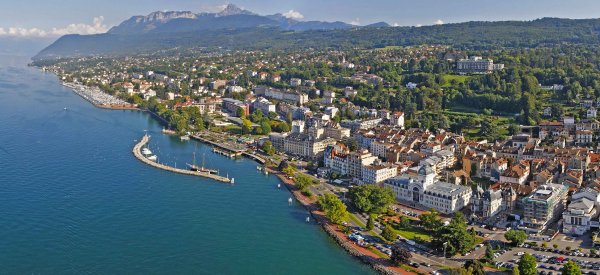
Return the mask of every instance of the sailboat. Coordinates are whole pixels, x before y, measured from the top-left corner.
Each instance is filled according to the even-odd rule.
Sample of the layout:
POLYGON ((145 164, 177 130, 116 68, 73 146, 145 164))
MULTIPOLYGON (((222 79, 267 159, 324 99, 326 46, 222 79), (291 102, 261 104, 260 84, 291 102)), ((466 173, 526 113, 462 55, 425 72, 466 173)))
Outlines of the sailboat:
POLYGON ((218 171, 213 169, 208 169, 204 167, 204 161, 205 155, 203 155, 202 166, 200 167, 197 166, 195 162, 195 152, 193 152, 193 162, 192 164, 188 164, 186 163, 190 170, 193 171, 208 173, 213 174, 218 174, 218 171))

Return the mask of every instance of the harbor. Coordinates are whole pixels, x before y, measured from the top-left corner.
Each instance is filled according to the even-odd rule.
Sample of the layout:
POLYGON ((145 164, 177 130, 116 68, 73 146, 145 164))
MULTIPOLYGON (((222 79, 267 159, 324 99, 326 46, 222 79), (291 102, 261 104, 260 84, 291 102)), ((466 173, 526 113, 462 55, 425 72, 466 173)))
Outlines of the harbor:
POLYGON ((95 106, 100 108, 113 109, 133 110, 137 110, 138 108, 127 102, 112 95, 107 94, 97 87, 91 87, 81 84, 65 82, 64 81, 63 86, 71 89, 75 93, 87 101, 91 103, 95 106))
POLYGON ((209 171, 204 172, 202 171, 197 171, 181 169, 169 166, 159 163, 157 158, 155 155, 151 155, 151 153, 148 148, 143 147, 149 142, 150 138, 146 133, 142 138, 133 148, 132 152, 136 158, 148 165, 152 166, 159 169, 176 173, 188 175, 204 177, 225 183, 234 183, 234 178, 230 178, 221 176, 214 174, 209 171))

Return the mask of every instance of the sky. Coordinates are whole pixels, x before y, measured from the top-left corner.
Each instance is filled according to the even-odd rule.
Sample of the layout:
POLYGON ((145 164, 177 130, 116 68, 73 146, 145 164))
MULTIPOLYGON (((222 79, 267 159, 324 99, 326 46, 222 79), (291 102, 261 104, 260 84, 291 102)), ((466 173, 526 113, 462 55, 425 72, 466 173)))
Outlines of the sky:
POLYGON ((358 25, 364 25, 382 21, 399 26, 414 26, 475 21, 531 20, 543 17, 582 18, 600 18, 600 0, 367 0, 241 0, 231 1, 209 0, 34 0, 2 0, 0 12, 0 37, 57 37, 69 33, 90 34, 106 32, 109 28, 135 15, 146 15, 154 11, 183 10, 198 12, 204 11, 217 12, 226 4, 230 3, 262 15, 281 13, 289 17, 302 20, 341 21, 358 25))

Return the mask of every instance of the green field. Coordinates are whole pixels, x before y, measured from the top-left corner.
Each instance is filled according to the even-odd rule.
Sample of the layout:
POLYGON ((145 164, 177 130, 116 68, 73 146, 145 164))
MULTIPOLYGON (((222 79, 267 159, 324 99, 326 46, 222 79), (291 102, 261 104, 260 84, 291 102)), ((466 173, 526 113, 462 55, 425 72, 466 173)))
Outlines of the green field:
POLYGON ((452 75, 446 74, 442 76, 445 81, 445 84, 441 87, 449 87, 451 86, 450 82, 453 80, 454 80, 458 83, 463 83, 468 80, 471 76, 465 75, 452 75))

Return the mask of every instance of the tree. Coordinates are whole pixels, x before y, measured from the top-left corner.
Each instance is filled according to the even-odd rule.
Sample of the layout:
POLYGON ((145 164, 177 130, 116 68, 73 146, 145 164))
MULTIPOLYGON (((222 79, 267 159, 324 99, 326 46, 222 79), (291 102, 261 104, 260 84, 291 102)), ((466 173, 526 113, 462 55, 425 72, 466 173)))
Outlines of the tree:
POLYGON ((390 188, 386 188, 371 184, 364 184, 351 188, 349 192, 349 196, 354 206, 362 212, 369 213, 381 213, 385 212, 390 205, 395 201, 395 194, 390 188))
POLYGON ((497 124, 492 119, 488 118, 487 118, 482 121, 480 129, 478 133, 480 137, 494 141, 499 138, 499 130, 497 124))
POLYGON ((243 120, 242 118, 242 133, 245 134, 250 134, 252 130, 252 122, 249 120, 244 118, 243 120))
POLYGON ((266 140, 263 144, 262 146, 262 150, 267 154, 270 155, 274 155, 275 153, 275 148, 273 146, 271 141, 270 140, 266 140))
POLYGON ((348 218, 349 214, 344 203, 335 195, 331 193, 327 193, 318 198, 318 203, 325 213, 327 218, 332 222, 336 224, 340 224, 344 222, 348 218))
POLYGON ((448 225, 440 228, 434 235, 432 242, 433 246, 441 249, 446 242, 446 251, 449 255, 453 255, 457 253, 466 253, 474 247, 475 243, 475 236, 474 232, 467 230, 467 224, 466 219, 461 212, 457 212, 448 225))
POLYGON ((369 215, 369 217, 368 221, 366 225, 366 229, 368 230, 372 230, 374 227, 374 219, 372 215, 369 215))
POLYGON ((521 258, 518 265, 519 269, 519 274, 524 275, 536 275, 537 273, 537 265, 536 258, 530 254, 529 253, 525 253, 521 258))
POLYGON ((518 266, 514 266, 516 267, 513 267, 512 271, 512 275, 520 275, 518 266))
POLYGON ((522 245, 527 238, 527 234, 524 231, 520 230, 510 230, 504 234, 504 237, 509 241, 510 241, 513 246, 517 246, 522 245))
POLYGON ((267 135, 271 132, 271 127, 269 122, 268 119, 263 119, 260 124, 260 128, 262 129, 262 134, 267 135))
POLYGON ((397 234, 393 229, 391 225, 387 224, 384 228, 381 235, 382 237, 391 242, 396 240, 397 238, 397 234))
POLYGON ((245 112, 244 108, 241 108, 241 107, 237 109, 236 116, 240 118, 245 118, 245 112))
POLYGON ((511 135, 511 136, 516 134, 520 131, 520 127, 516 124, 510 124, 508 127, 508 134, 511 135))
POLYGON ((483 259, 488 263, 493 263, 495 259, 494 252, 492 247, 488 242, 486 245, 486 249, 485 254, 483 259))
POLYGON ((250 116, 251 121, 256 123, 260 122, 263 118, 263 113, 260 109, 256 109, 250 116))
POLYGON ((408 218, 404 216, 402 216, 400 217, 399 226, 402 228, 409 228, 411 225, 411 220, 408 218))
POLYGON ((391 250, 392 250, 391 261, 396 265, 408 264, 409 263, 411 258, 412 258, 412 254, 406 249, 400 246, 396 245, 394 245, 391 250))
POLYGON ((468 270, 472 275, 484 275, 485 273, 483 264, 480 261, 476 260, 467 260, 465 263, 464 268, 468 270))
POLYGON ((440 228, 443 224, 440 217, 439 218, 439 214, 436 209, 432 209, 428 212, 426 212, 420 215, 419 218, 421 221, 421 223, 425 229, 432 231, 434 231, 440 228))
POLYGON ((553 244, 553 248, 556 249, 558 249, 558 244, 554 243, 556 244, 553 244))
POLYGON ((561 274, 564 275, 581 275, 582 273, 579 266, 574 262, 570 260, 566 263, 565 263, 561 270, 561 274))

